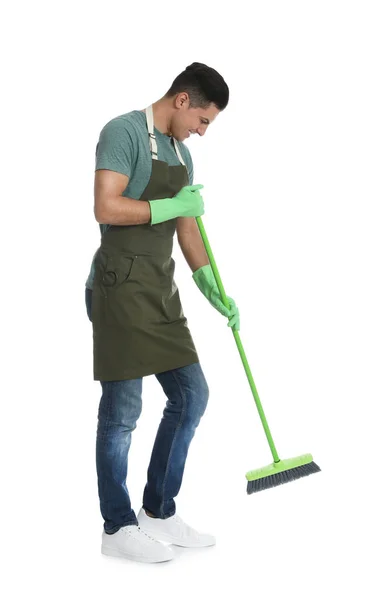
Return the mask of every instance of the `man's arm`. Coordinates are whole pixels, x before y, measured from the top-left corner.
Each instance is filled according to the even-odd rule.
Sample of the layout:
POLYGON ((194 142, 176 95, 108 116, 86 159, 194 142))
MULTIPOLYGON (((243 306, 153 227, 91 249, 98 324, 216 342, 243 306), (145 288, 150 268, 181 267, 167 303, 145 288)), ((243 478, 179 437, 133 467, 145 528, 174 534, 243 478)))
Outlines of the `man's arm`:
POLYGON ((177 231, 177 238, 183 254, 189 266, 193 272, 205 265, 209 264, 209 260, 197 223, 195 217, 178 217, 176 229, 177 231))
POLYGON ((94 195, 94 211, 95 219, 100 223, 112 225, 135 225, 149 223, 151 222, 151 214, 150 205, 148 201, 135 200, 121 195, 126 188, 129 181, 129 177, 123 174, 114 171, 103 169, 95 170, 94 195))

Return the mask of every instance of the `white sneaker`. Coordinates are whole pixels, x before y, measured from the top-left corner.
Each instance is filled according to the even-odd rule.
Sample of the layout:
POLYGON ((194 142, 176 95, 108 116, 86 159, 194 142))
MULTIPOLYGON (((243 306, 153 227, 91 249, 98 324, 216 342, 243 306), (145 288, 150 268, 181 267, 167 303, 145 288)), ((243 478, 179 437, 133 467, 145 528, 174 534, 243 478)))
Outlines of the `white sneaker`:
POLYGON ((189 526, 176 514, 166 519, 154 518, 148 516, 142 507, 137 517, 140 527, 149 534, 154 536, 157 540, 184 547, 193 548, 211 546, 215 544, 216 540, 214 536, 206 534, 201 534, 189 526))
POLYGON ((168 561, 174 559, 174 554, 172 550, 143 531, 136 525, 129 525, 121 528, 114 534, 108 534, 103 531, 102 536, 102 541, 101 552, 106 555, 116 557, 121 557, 142 562, 151 563, 168 561))

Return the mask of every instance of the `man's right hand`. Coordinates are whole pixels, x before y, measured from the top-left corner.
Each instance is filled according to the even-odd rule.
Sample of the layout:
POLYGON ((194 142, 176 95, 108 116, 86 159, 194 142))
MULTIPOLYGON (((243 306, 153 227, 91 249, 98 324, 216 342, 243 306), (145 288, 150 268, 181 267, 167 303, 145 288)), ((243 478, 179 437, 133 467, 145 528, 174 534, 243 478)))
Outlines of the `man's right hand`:
POLYGON ((182 217, 196 217, 200 216, 204 214, 204 202, 199 190, 203 188, 204 186, 200 184, 195 185, 191 185, 183 187, 176 195, 174 198, 178 201, 178 214, 175 216, 182 217))
POLYGON ((199 190, 205 186, 198 184, 197 185, 185 186, 172 198, 167 198, 149 201, 151 212, 151 225, 163 222, 178 217, 198 217, 204 214, 204 202, 199 190))

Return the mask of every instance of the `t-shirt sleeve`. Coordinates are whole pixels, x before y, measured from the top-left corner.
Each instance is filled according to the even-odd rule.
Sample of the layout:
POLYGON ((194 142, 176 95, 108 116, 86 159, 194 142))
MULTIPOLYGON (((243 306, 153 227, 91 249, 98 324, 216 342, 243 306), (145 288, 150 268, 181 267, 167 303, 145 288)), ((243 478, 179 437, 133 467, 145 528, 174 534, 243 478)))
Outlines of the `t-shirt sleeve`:
POLYGON ((115 118, 105 125, 101 131, 96 149, 96 153, 95 170, 106 169, 118 172, 130 177, 132 173, 133 167, 135 161, 134 152, 134 146, 131 132, 128 128, 127 124, 123 119, 115 118))

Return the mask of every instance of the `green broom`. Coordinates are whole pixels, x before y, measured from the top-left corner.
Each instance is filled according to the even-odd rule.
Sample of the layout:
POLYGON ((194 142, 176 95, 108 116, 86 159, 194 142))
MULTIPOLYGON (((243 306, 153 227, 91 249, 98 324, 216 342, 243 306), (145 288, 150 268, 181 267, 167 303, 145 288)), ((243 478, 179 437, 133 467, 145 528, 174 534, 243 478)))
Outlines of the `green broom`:
MULTIPOLYGON (((247 493, 250 494, 283 484, 317 472, 321 470, 314 461, 311 454, 302 455, 295 458, 281 460, 278 455, 255 385, 248 363, 240 338, 239 333, 232 327, 233 333, 243 364, 264 429, 272 454, 274 462, 269 465, 262 468, 250 471, 246 473, 247 485, 247 493)), ((215 261, 205 230, 201 217, 197 217, 196 219, 209 259, 212 270, 215 277, 222 300, 225 306, 230 310, 230 307, 215 261)))

